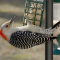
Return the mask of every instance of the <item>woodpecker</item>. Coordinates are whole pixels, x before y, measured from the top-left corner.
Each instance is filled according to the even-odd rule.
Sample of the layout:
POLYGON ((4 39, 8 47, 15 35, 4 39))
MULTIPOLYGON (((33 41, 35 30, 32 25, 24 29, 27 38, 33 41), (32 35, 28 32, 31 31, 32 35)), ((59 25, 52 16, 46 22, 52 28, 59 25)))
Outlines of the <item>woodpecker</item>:
POLYGON ((7 42, 16 47, 22 49, 27 49, 37 45, 39 45, 47 41, 48 41, 58 38, 47 34, 39 33, 36 27, 29 21, 28 21, 26 26, 24 26, 13 28, 13 23, 15 16, 16 18, 16 13, 11 19, 10 21, 4 23, 1 27, 0 32, 0 36, 6 40, 7 42))

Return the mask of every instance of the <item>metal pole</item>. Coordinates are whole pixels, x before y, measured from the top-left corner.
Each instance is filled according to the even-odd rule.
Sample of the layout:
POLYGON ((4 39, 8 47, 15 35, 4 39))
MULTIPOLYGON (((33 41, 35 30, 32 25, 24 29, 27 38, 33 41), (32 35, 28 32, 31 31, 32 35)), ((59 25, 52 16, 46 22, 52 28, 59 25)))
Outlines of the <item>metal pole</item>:
MULTIPOLYGON (((48 28, 52 26, 53 24, 53 0, 46 0, 46 28, 48 28)), ((53 60, 53 41, 48 41, 50 42, 46 42, 45 45, 45 60, 53 60)))

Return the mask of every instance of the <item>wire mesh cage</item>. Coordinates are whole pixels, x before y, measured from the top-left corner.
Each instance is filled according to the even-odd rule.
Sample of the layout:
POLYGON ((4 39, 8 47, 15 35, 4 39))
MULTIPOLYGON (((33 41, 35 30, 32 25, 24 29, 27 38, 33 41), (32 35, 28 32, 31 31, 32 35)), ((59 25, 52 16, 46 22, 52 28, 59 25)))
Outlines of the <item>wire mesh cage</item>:
POLYGON ((30 21, 35 25, 41 26, 43 16, 44 6, 45 0, 26 0, 24 13, 23 24, 23 26, 27 24, 27 21, 25 17, 27 15, 28 16, 30 21))

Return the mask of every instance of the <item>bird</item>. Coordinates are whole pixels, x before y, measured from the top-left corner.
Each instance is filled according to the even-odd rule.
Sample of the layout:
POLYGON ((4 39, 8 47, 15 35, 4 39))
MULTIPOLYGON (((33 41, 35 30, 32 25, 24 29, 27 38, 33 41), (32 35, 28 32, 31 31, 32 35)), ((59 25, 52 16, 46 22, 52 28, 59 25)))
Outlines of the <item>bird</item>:
POLYGON ((39 45, 45 42, 47 42, 54 39, 58 38, 59 37, 51 36, 51 35, 38 32, 38 29, 35 27, 37 26, 35 26, 29 21, 28 21, 26 26, 24 26, 13 28, 13 25, 14 19, 16 16, 16 14, 14 14, 14 15, 11 19, 10 21, 9 19, 9 21, 2 24, 0 31, 0 36, 3 38, 10 44, 17 48, 24 49, 33 48, 31 47, 39 45))

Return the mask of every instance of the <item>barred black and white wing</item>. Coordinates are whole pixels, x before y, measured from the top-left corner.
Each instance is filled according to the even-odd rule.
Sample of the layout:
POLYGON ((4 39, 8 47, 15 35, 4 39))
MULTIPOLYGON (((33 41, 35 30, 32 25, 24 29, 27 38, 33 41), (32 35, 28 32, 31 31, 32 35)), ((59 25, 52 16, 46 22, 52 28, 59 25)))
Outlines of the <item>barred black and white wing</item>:
POLYGON ((18 32, 14 32, 11 36, 9 42, 10 44, 18 48, 25 49, 30 48, 34 46, 39 45, 43 43, 52 39, 55 39, 57 37, 51 37, 50 35, 39 33, 35 33, 28 31, 16 31, 18 32))

